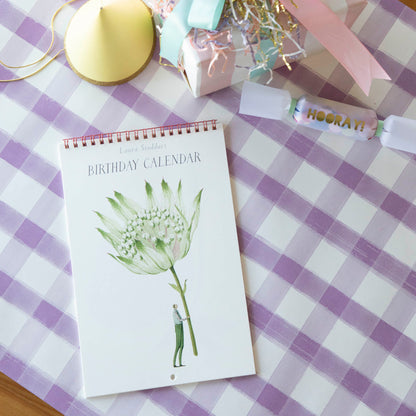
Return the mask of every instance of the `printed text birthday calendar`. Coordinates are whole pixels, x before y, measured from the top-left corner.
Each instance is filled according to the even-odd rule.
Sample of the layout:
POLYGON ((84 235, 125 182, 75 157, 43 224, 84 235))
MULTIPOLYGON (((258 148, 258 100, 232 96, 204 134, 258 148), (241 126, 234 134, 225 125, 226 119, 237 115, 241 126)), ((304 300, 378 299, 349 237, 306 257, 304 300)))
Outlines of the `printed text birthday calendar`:
POLYGON ((62 143, 60 150, 72 268, 74 277, 85 393, 87 397, 251 374, 255 373, 246 306, 222 126, 211 121, 170 128, 159 128, 68 140, 62 143))

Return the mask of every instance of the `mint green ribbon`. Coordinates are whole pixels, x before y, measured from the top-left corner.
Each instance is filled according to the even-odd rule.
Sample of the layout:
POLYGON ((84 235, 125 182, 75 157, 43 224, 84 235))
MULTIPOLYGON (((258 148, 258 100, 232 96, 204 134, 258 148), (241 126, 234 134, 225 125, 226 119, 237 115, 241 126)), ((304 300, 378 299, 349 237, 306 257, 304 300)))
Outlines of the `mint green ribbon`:
MULTIPOLYGON (((273 69, 279 53, 275 50, 279 48, 274 46, 273 42, 269 39, 263 39, 260 44, 260 48, 264 51, 268 51, 268 57, 267 61, 263 67, 258 67, 250 71, 250 79, 255 78, 273 69), (277 53, 271 53, 275 51, 277 53)), ((256 62, 262 62, 263 58, 259 51, 255 55, 256 62)))
POLYGON ((165 21, 163 25, 162 34, 160 40, 160 56, 170 62, 175 66, 177 66, 179 54, 183 41, 191 29, 193 27, 188 24, 188 16, 193 0, 180 0, 165 21))
POLYGON ((191 8, 188 17, 188 24, 194 27, 209 30, 213 30, 217 28, 224 6, 225 0, 193 0, 191 8))
POLYGON ((217 26, 221 16, 225 0, 180 0, 174 8, 164 23, 160 43, 160 56, 170 62, 177 67, 179 54, 182 46, 183 41, 189 32, 193 27, 209 30, 214 30, 217 26))

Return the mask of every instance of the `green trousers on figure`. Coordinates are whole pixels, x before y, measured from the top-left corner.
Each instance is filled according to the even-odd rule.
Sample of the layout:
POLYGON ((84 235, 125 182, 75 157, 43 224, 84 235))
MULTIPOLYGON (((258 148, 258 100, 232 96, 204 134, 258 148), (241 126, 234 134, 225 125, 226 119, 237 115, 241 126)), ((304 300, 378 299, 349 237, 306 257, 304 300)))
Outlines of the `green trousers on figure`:
POLYGON ((175 324, 176 344, 176 346, 173 361, 173 365, 175 368, 176 364, 176 358, 179 351, 179 366, 182 366, 182 354, 184 346, 184 337, 183 324, 181 323, 179 324, 175 324))

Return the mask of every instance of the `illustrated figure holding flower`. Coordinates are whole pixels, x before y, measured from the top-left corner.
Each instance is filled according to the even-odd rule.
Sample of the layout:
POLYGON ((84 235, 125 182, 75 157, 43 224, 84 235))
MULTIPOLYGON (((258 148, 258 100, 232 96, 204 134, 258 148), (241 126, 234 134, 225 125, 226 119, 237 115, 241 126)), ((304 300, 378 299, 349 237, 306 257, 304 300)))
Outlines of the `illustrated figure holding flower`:
POLYGON ((173 361, 173 367, 180 367, 184 366, 182 363, 182 354, 184 346, 184 340, 183 321, 191 318, 189 316, 182 318, 178 310, 178 305, 174 303, 172 313, 175 326, 176 343, 173 361), (179 365, 176 365, 176 359, 178 355, 179 360, 179 365), (178 354, 179 352, 179 357, 178 354))
POLYGON ((183 258, 188 254, 193 236, 198 224, 202 189, 198 193, 194 199, 191 214, 187 215, 182 199, 182 186, 180 180, 175 196, 165 180, 162 180, 161 185, 164 200, 158 202, 153 193, 153 189, 149 182, 145 182, 146 202, 146 208, 142 207, 134 201, 115 191, 114 198, 107 198, 119 221, 114 220, 96 211, 96 213, 108 231, 98 228, 97 229, 104 239, 110 243, 117 254, 109 253, 111 257, 124 267, 136 274, 143 275, 157 275, 166 271, 170 271, 175 283, 168 283, 172 288, 180 294, 186 318, 182 319, 175 304, 173 309, 176 337, 176 347, 174 357, 174 367, 177 355, 179 353, 179 366, 182 366, 182 353, 184 344, 183 321, 187 320, 192 347, 194 356, 198 355, 194 332, 185 296, 187 285, 187 280, 181 283, 174 266, 177 261, 183 258))

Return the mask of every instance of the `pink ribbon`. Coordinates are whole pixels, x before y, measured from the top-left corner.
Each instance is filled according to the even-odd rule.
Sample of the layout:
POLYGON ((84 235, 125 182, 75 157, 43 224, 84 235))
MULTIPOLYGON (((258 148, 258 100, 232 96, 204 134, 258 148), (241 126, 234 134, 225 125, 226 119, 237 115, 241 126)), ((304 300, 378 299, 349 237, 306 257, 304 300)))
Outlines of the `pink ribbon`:
POLYGON ((345 68, 364 92, 369 95, 372 80, 376 78, 391 80, 389 76, 356 36, 335 13, 319 0, 293 0, 298 7, 294 7, 291 0, 280 0, 287 10, 300 21, 311 34, 315 36, 318 40, 345 68))

